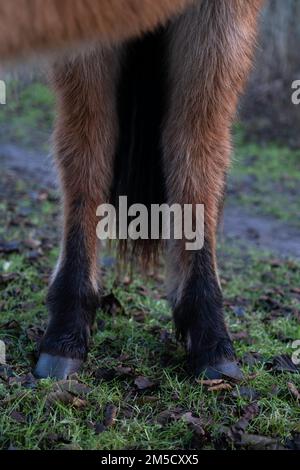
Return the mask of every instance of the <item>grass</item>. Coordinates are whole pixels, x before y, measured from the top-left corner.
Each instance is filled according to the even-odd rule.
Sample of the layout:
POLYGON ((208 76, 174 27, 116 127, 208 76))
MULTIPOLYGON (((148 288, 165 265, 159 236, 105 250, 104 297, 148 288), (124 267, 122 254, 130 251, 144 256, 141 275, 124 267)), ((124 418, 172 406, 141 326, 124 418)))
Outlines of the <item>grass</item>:
POLYGON ((54 98, 52 93, 46 85, 37 81, 32 81, 32 83, 24 85, 20 80, 14 79, 7 82, 7 104, 4 106, 0 106, 1 141, 9 142, 27 147, 39 145, 44 152, 48 150, 49 145, 48 141, 49 134, 49 130, 53 124, 54 118, 54 98))
POLYGON ((272 216, 278 219, 291 224, 298 228, 300 227, 299 211, 300 183, 300 149, 294 149, 273 143, 257 143, 247 137, 243 126, 240 125, 235 128, 235 156, 229 181, 229 191, 232 203, 241 204, 259 214, 272 216))
MULTIPOLYGON (((90 387, 83 408, 78 408, 72 403, 65 404, 58 400, 49 405, 49 395, 55 385, 51 380, 35 381, 28 376, 36 360, 37 340, 46 324, 45 296, 49 277, 58 255, 59 213, 57 195, 13 171, 0 174, 1 216, 0 240, 4 240, 6 249, 0 249, 0 339, 6 343, 8 369, 0 368, 0 448, 37 449, 200 449, 239 448, 239 439, 228 439, 228 428, 235 425, 254 400, 260 411, 249 419, 247 434, 270 438, 264 447, 274 445, 270 439, 276 439, 276 445, 290 446, 299 434, 299 402, 287 386, 291 382, 300 389, 300 375, 286 372, 275 373, 267 367, 269 361, 282 354, 291 356, 293 342, 300 339, 299 315, 300 311, 300 264, 291 260, 277 259, 271 254, 226 243, 219 246, 220 267, 225 299, 226 316, 245 375, 245 383, 226 391, 209 391, 207 387, 191 378, 185 368, 185 352, 174 338, 171 313, 165 298, 161 276, 142 277, 137 271, 131 284, 123 274, 119 280, 115 270, 105 270, 105 287, 123 306, 113 316, 100 309, 97 313, 98 330, 93 337, 90 355, 79 380, 90 387), (108 405, 115 405, 117 414, 116 423, 99 434, 97 424, 104 422, 108 405), (190 411, 194 418, 200 417, 203 433, 199 433, 183 416, 190 411), (156 385, 141 392, 136 385, 135 381, 141 375, 156 385), (161 419, 167 410, 176 410, 177 418, 161 419), (261 355, 259 362, 251 365, 249 361, 254 352, 261 355)), ((271 144, 259 146, 246 139, 239 127, 236 131, 236 161, 229 187, 231 199, 263 214, 269 214, 297 225, 300 170, 299 152, 271 144)), ((30 132, 42 123, 48 129, 53 116, 52 98, 44 85, 34 84, 21 91, 21 98, 6 108, 0 108, 0 123, 9 122, 9 138, 25 145, 35 145, 30 132), (38 111, 30 112, 33 102, 38 111)))
MULTIPOLYGON (((238 395, 239 386, 228 392, 209 392, 207 388, 197 383, 186 373, 183 348, 174 341, 171 313, 165 300, 161 281, 153 277, 146 280, 137 273, 129 286, 126 279, 116 283, 116 272, 109 270, 105 277, 106 291, 113 292, 124 308, 115 317, 99 310, 96 317, 101 329, 93 337, 91 352, 80 379, 91 388, 85 408, 79 410, 72 406, 57 402, 49 408, 47 397, 53 386, 52 380, 41 381, 31 389, 21 384, 12 384, 4 380, 0 381, 0 446, 27 449, 77 448, 86 449, 137 449, 222 448, 222 429, 235 423, 251 399, 238 395), (158 421, 161 413, 174 408, 179 408, 203 419, 206 438, 198 442, 190 425, 181 419, 162 424, 158 421), (117 424, 97 436, 91 423, 103 422, 105 409, 108 404, 114 404, 118 411, 117 424), (130 373, 124 377, 97 379, 98 370, 113 371, 120 366, 130 368, 130 373), (134 381, 139 375, 148 378, 158 386, 142 392, 137 390, 134 381), (14 412, 19 412, 24 418, 21 423, 15 421, 14 412)), ((269 254, 252 251, 242 252, 237 248, 225 245, 220 247, 221 269, 226 305, 227 320, 234 336, 241 332, 246 333, 245 337, 234 342, 240 360, 253 350, 263 355, 262 363, 252 367, 244 365, 244 372, 247 379, 244 385, 257 391, 260 413, 249 424, 248 433, 277 438, 283 444, 295 432, 299 432, 299 404, 288 389, 288 381, 300 387, 300 376, 287 373, 276 375, 267 370, 264 364, 278 354, 292 354, 292 342, 300 338, 299 322, 295 314, 300 308, 300 296, 292 289, 300 284, 299 263, 275 260, 269 254), (273 311, 266 298, 279 303, 279 311, 273 311), (255 372, 256 378, 248 379, 255 372)), ((10 179, 7 198, 0 207, 6 241, 12 240, 20 242, 19 253, 3 254, 0 265, 2 274, 1 295, 1 318, 0 337, 7 345, 7 361, 16 377, 22 377, 30 371, 35 359, 36 343, 27 332, 34 327, 45 326, 46 312, 44 303, 48 277, 57 255, 57 201, 51 193, 41 201, 38 187, 31 187, 31 183, 10 179), (43 243, 39 250, 26 248, 30 236, 34 241, 39 234, 43 243), (33 213, 36 218, 22 216, 26 199, 27 214, 33 213)))
MULTIPOLYGON (((266 216, 271 216, 300 228, 299 208, 300 189, 300 150, 293 149, 274 142, 257 143, 248 138, 245 126, 240 123, 235 126, 234 133, 235 154, 228 184, 229 199, 232 204, 241 204, 251 211, 266 216)), ((28 148, 37 148, 44 153, 49 153, 49 137, 55 117, 53 94, 47 85, 37 80, 31 80, 29 84, 18 79, 8 80, 7 87, 7 106, 0 106, 0 123, 1 129, 0 142, 4 143, 8 142, 28 148)))

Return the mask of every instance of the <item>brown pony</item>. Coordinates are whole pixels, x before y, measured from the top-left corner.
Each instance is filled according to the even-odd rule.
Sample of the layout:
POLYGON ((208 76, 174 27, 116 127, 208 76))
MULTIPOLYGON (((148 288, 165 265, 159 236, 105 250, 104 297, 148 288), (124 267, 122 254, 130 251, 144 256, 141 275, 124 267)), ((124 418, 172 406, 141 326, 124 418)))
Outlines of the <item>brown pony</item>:
MULTIPOLYGON (((0 58, 9 59, 31 53, 60 50, 52 74, 57 100, 58 117, 55 134, 55 152, 63 191, 64 213, 64 233, 60 258, 49 289, 48 302, 50 321, 42 343, 36 375, 40 377, 65 377, 77 370, 87 356, 90 333, 101 290, 97 268, 96 210, 99 205, 114 200, 119 195, 127 195, 130 203, 205 204, 205 241, 201 251, 185 251, 185 240, 171 240, 167 247, 169 293, 178 337, 186 343, 190 366, 195 374, 206 373, 207 377, 216 378, 226 375, 238 380, 242 376, 235 359, 234 350, 224 320, 222 295, 217 271, 216 254, 216 229, 222 203, 226 175, 230 162, 231 142, 230 133, 239 95, 243 88, 251 64, 258 14, 264 0, 44 0, 42 9, 39 0, 0 1, 0 58)), ((134 250, 148 260, 157 247, 154 242, 137 243, 134 250)))

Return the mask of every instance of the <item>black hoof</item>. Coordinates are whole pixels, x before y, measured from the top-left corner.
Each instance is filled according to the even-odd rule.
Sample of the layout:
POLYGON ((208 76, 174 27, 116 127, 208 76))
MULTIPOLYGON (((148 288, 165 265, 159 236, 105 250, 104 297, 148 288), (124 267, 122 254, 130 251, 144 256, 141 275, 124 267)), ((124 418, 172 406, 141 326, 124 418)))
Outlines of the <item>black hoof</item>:
POLYGON ((202 373, 204 373, 206 379, 211 380, 225 379, 232 380, 238 382, 242 381, 244 377, 242 372, 235 361, 224 360, 224 361, 217 364, 213 366, 209 366, 205 368, 203 368, 202 373))
POLYGON ((53 356, 45 353, 41 353, 40 357, 34 372, 35 377, 39 379, 48 378, 52 378, 62 380, 67 379, 71 375, 77 372, 80 368, 83 362, 82 360, 58 356, 53 356))

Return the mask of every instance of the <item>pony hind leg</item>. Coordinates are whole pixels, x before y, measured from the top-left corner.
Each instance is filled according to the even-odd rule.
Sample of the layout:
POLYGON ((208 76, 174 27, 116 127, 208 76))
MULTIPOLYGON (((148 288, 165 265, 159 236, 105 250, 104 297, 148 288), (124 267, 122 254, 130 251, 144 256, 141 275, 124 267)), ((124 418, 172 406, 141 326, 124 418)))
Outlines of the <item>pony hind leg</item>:
POLYGON ((234 350, 225 324, 222 293, 217 271, 216 254, 216 233, 218 217, 224 190, 224 184, 230 161, 230 129, 235 114, 238 95, 241 91, 251 62, 251 55, 254 42, 256 21, 260 0, 225 0, 202 0, 169 26, 168 35, 168 75, 169 105, 164 127, 163 139, 165 172, 169 204, 203 204, 205 221, 204 246, 201 251, 187 251, 185 247, 186 240, 171 240, 168 252, 169 276, 169 291, 178 336, 186 343, 190 365, 195 375, 205 371, 208 377, 215 378, 227 375, 240 380, 241 374, 235 360, 234 350))

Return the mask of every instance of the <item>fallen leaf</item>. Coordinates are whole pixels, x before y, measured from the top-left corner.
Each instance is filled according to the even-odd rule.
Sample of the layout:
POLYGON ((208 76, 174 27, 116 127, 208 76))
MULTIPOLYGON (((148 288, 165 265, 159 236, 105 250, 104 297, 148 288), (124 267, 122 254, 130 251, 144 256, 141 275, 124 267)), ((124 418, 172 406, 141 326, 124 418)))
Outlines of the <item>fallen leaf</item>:
POLYGON ((220 383, 222 384, 212 386, 208 388, 208 391, 211 392, 227 391, 231 391, 232 390, 232 386, 230 384, 226 383, 220 383))
POLYGON ((112 427, 115 425, 118 411, 117 407, 113 405, 108 405, 105 410, 104 417, 104 423, 105 427, 112 427))
POLYGON ((288 388, 289 390, 296 400, 300 400, 300 393, 297 388, 293 383, 289 382, 288 384, 288 388))
POLYGON ((244 435, 248 426, 253 419, 257 416, 259 412, 259 408, 257 403, 252 403, 246 407, 242 410, 240 419, 233 425, 231 427, 221 426, 220 431, 221 438, 220 439, 220 443, 226 447, 232 448, 232 445, 239 446, 241 445, 243 435, 244 435))
POLYGON ((131 315, 137 323, 144 323, 146 320, 147 316, 146 312, 145 312, 141 310, 137 311, 134 311, 131 315))
POLYGON ((262 308, 267 311, 270 312, 270 311, 281 310, 282 304, 273 298, 273 296, 271 293, 268 295, 264 295, 260 297, 256 303, 255 307, 258 308, 262 308))
POLYGON ((168 343, 173 341, 173 337, 170 331, 163 329, 160 333, 160 341, 164 343, 168 343))
POLYGON ((8 378, 8 384, 11 386, 17 385, 21 385, 23 387, 29 389, 33 389, 37 387, 37 381, 34 376, 30 373, 29 374, 21 376, 16 376, 8 378))
POLYGON ((216 386, 221 384, 225 382, 224 381, 223 379, 205 380, 202 380, 196 379, 196 382, 200 384, 205 386, 210 387, 216 386))
POLYGON ((292 293, 299 294, 300 296, 300 288, 291 288, 290 292, 292 293))
POLYGON ((43 252, 40 248, 39 250, 29 251, 31 252, 27 253, 26 258, 28 261, 35 261, 39 259, 43 254, 43 252))
POLYGON ((283 446, 280 446, 280 443, 278 439, 257 435, 247 434, 246 433, 241 436, 241 439, 239 443, 237 443, 238 447, 246 448, 250 450, 280 450, 278 449, 284 450, 283 446))
POLYGON ((95 434, 98 435, 99 435, 106 431, 107 429, 103 423, 96 423, 95 426, 95 434))
POLYGON ((278 355, 280 356, 276 356, 272 359, 266 363, 266 366, 269 371, 277 373, 289 372, 290 373, 298 373, 300 372, 300 368, 293 363, 291 358, 287 355, 278 355))
POLYGON ((286 443, 286 445, 287 449, 292 450, 300 450, 300 433, 296 432, 295 432, 293 433, 292 434, 292 438, 288 439, 286 443))
POLYGON ((10 242, 0 241, 0 253, 10 254, 15 253, 19 253, 21 249, 21 242, 19 241, 12 241, 10 242))
POLYGON ((259 375, 259 373, 255 372, 256 373, 247 374, 249 375, 245 376, 245 381, 249 381, 247 382, 255 380, 259 375))
POLYGON ((283 264, 283 260, 277 259, 272 260, 270 262, 270 266, 274 268, 277 268, 282 266, 283 264))
POLYGON ((96 380, 99 381, 105 381, 109 382, 115 379, 117 375, 116 370, 114 369, 104 368, 100 368, 96 370, 94 374, 96 380))
POLYGON ((63 436, 56 433, 50 433, 45 436, 45 441, 46 441, 53 444, 54 443, 60 443, 69 444, 70 442, 71 441, 67 439, 63 436))
POLYGON ((231 332, 231 337, 233 341, 244 341, 249 340, 249 333, 244 331, 240 331, 242 332, 232 333, 231 332))
POLYGON ((238 317, 244 317, 246 313, 246 312, 245 308, 244 308, 240 306, 233 306, 232 309, 233 313, 238 317))
POLYGON ((150 389, 156 387, 157 384, 145 377, 141 376, 140 376, 136 378, 134 382, 138 389, 142 391, 143 390, 150 389))
POLYGON ((57 403, 61 403, 65 405, 71 405, 79 409, 81 409, 85 407, 87 403, 86 401, 73 395, 67 391, 63 390, 59 390, 61 391, 52 392, 48 394, 46 402, 48 406, 51 406, 57 403))
POLYGON ((204 423, 202 419, 196 415, 191 411, 187 411, 179 407, 178 408, 162 411, 156 418, 156 420, 160 425, 165 426, 169 423, 173 421, 177 422, 177 421, 181 420, 185 421, 193 432, 193 445, 198 449, 202 448, 204 443, 207 439, 207 435, 204 427, 204 423))
POLYGON ((122 281, 122 282, 124 286, 128 286, 132 284, 133 280, 132 277, 127 275, 126 277, 125 275, 122 281))
POLYGON ((35 250, 41 246, 41 242, 40 240, 30 239, 26 239, 28 240, 24 240, 24 246, 30 249, 35 250))
POLYGON ((12 411, 12 414, 11 412, 10 416, 13 420, 19 424, 26 424, 27 422, 26 416, 22 413, 17 411, 12 411))
POLYGON ((177 421, 182 418, 183 415, 187 413, 187 411, 182 409, 183 408, 174 408, 176 409, 172 409, 166 410, 160 413, 159 414, 156 418, 156 420, 159 424, 164 425, 165 425, 172 421, 177 421))
POLYGON ((33 326, 28 328, 27 327, 26 333, 29 340, 35 343, 39 344, 44 335, 44 330, 38 326, 33 326))
POLYGON ((10 321, 0 325, 0 330, 9 331, 15 331, 20 332, 21 330, 21 326, 19 322, 15 320, 12 320, 10 321))
POLYGON ((20 276, 16 273, 9 273, 5 274, 0 274, 0 285, 4 285, 5 286, 12 282, 16 281, 19 277, 20 276))
POLYGON ((62 380, 53 385, 53 391, 55 392, 66 391, 74 395, 79 396, 84 396, 88 394, 92 391, 92 389, 86 385, 77 381, 78 380, 62 380))
POLYGON ((257 403, 254 403, 249 405, 243 409, 241 418, 237 421, 237 423, 233 425, 230 429, 235 441, 239 440, 246 430, 251 421, 259 414, 259 407, 257 403))
POLYGON ((194 432, 198 437, 203 437, 205 436, 205 432, 203 428, 203 420, 200 418, 193 415, 194 414, 190 412, 183 414, 182 418, 189 426, 194 432))
POLYGON ((101 309, 112 316, 123 315, 125 312, 124 308, 121 303, 113 293, 111 293, 101 298, 101 309))
POLYGON ((118 366, 114 368, 116 369, 115 370, 117 377, 130 377, 132 375, 133 371, 131 367, 118 366))
POLYGON ((73 400, 72 405, 76 408, 80 409, 84 408, 87 404, 86 400, 84 400, 78 397, 73 397, 73 400))

